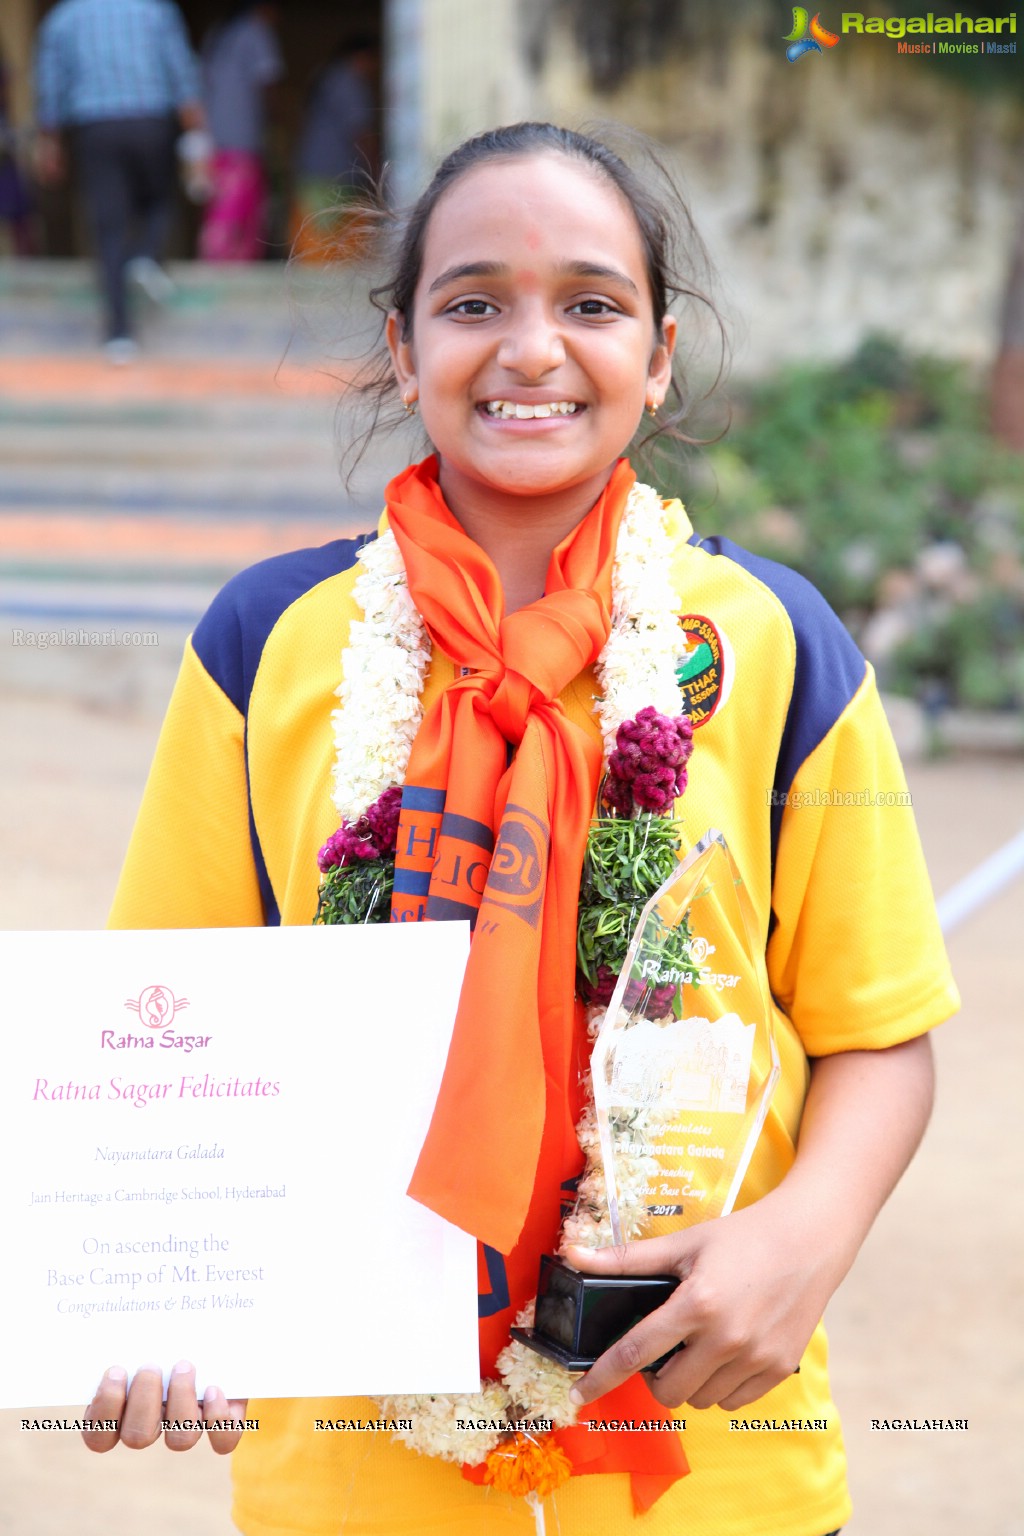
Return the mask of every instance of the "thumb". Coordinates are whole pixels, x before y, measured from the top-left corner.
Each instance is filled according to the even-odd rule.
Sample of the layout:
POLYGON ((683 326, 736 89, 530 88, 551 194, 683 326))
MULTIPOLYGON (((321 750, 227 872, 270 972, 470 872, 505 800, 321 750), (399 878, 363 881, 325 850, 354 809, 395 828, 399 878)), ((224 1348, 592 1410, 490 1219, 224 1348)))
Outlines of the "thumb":
POLYGON ((670 1235, 650 1238, 601 1248, 590 1248, 575 1244, 566 1245, 561 1249, 562 1257, 575 1268, 584 1273, 598 1275, 632 1275, 645 1276, 670 1275, 682 1280, 690 1270, 696 1245, 685 1241, 691 1235, 682 1231, 670 1235))

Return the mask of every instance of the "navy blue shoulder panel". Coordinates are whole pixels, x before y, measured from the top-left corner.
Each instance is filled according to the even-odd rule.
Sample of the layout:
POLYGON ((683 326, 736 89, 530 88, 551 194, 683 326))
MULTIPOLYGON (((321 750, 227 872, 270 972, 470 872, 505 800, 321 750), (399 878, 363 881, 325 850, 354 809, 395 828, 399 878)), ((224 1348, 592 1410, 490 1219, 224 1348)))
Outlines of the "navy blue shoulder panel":
POLYGON ((842 623, 819 592, 801 575, 771 560, 752 554, 724 537, 700 538, 696 535, 689 541, 709 553, 726 557, 751 574, 777 597, 789 616, 795 639, 795 670, 792 695, 777 760, 771 818, 772 863, 773 869, 785 799, 803 762, 826 737, 864 681, 866 662, 842 623))
MULTIPOLYGON (((193 647, 204 668, 246 720, 245 748, 247 757, 248 708, 255 677, 268 636, 286 609, 319 583, 350 568, 360 548, 375 535, 369 534, 353 539, 339 539, 317 548, 308 548, 269 558, 239 573, 223 587, 193 633, 193 647)), ((280 912, 257 834, 250 791, 248 813, 252 851, 267 925, 280 925, 280 912)))
POLYGON ((284 611, 301 596, 321 582, 350 568, 358 552, 372 535, 367 535, 354 539, 339 539, 319 547, 298 550, 266 559, 234 576, 219 592, 193 633, 193 647, 207 672, 242 714, 246 716, 252 687, 266 641, 284 611))

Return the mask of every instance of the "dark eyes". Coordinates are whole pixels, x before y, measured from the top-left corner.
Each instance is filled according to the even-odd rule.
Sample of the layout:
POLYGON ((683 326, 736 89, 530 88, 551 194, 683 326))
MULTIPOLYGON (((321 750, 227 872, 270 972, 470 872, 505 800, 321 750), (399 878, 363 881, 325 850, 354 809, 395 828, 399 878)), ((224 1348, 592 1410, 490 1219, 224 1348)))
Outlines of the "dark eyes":
MULTIPOLYGON (((458 318, 475 319, 487 318, 498 312, 497 306, 489 301, 477 297, 458 301, 446 307, 444 313, 458 318)), ((581 300, 570 306, 567 312, 585 319, 600 319, 617 315, 623 312, 616 305, 605 299, 589 298, 581 300)))
POLYGON ((482 299, 468 299, 460 301, 448 307, 444 313, 475 319, 484 318, 490 313, 497 313, 496 306, 482 299))
POLYGON ((571 307, 570 313, 577 313, 586 318, 600 318, 620 313, 619 309, 609 301, 596 299, 584 299, 571 307))

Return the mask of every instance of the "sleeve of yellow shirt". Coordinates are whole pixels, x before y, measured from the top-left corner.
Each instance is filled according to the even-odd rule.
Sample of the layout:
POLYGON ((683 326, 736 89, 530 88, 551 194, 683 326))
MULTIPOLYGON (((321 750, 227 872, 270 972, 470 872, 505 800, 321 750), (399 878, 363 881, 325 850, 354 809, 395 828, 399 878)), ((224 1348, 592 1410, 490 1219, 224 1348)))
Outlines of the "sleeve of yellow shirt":
POLYGON ((789 790, 782 817, 773 894, 774 925, 768 947, 769 978, 776 997, 795 1025, 809 1056, 892 1045, 924 1032, 955 1012, 960 1002, 949 968, 907 786, 870 667, 863 682, 831 730, 802 763, 789 790))
POLYGON ((161 928, 263 926, 264 913, 250 837, 243 715, 203 667, 190 640, 165 719, 109 920, 112 928, 161 928))

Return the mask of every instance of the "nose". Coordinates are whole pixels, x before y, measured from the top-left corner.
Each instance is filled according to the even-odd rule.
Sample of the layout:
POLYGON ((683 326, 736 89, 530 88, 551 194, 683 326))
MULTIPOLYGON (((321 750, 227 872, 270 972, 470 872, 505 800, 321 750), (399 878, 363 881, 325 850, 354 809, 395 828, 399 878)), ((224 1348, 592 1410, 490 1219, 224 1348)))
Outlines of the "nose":
POLYGON ((525 379, 538 379, 565 362, 566 355, 564 342, 557 319, 541 303, 518 307, 512 314, 508 328, 499 345, 497 361, 503 367, 525 379))

